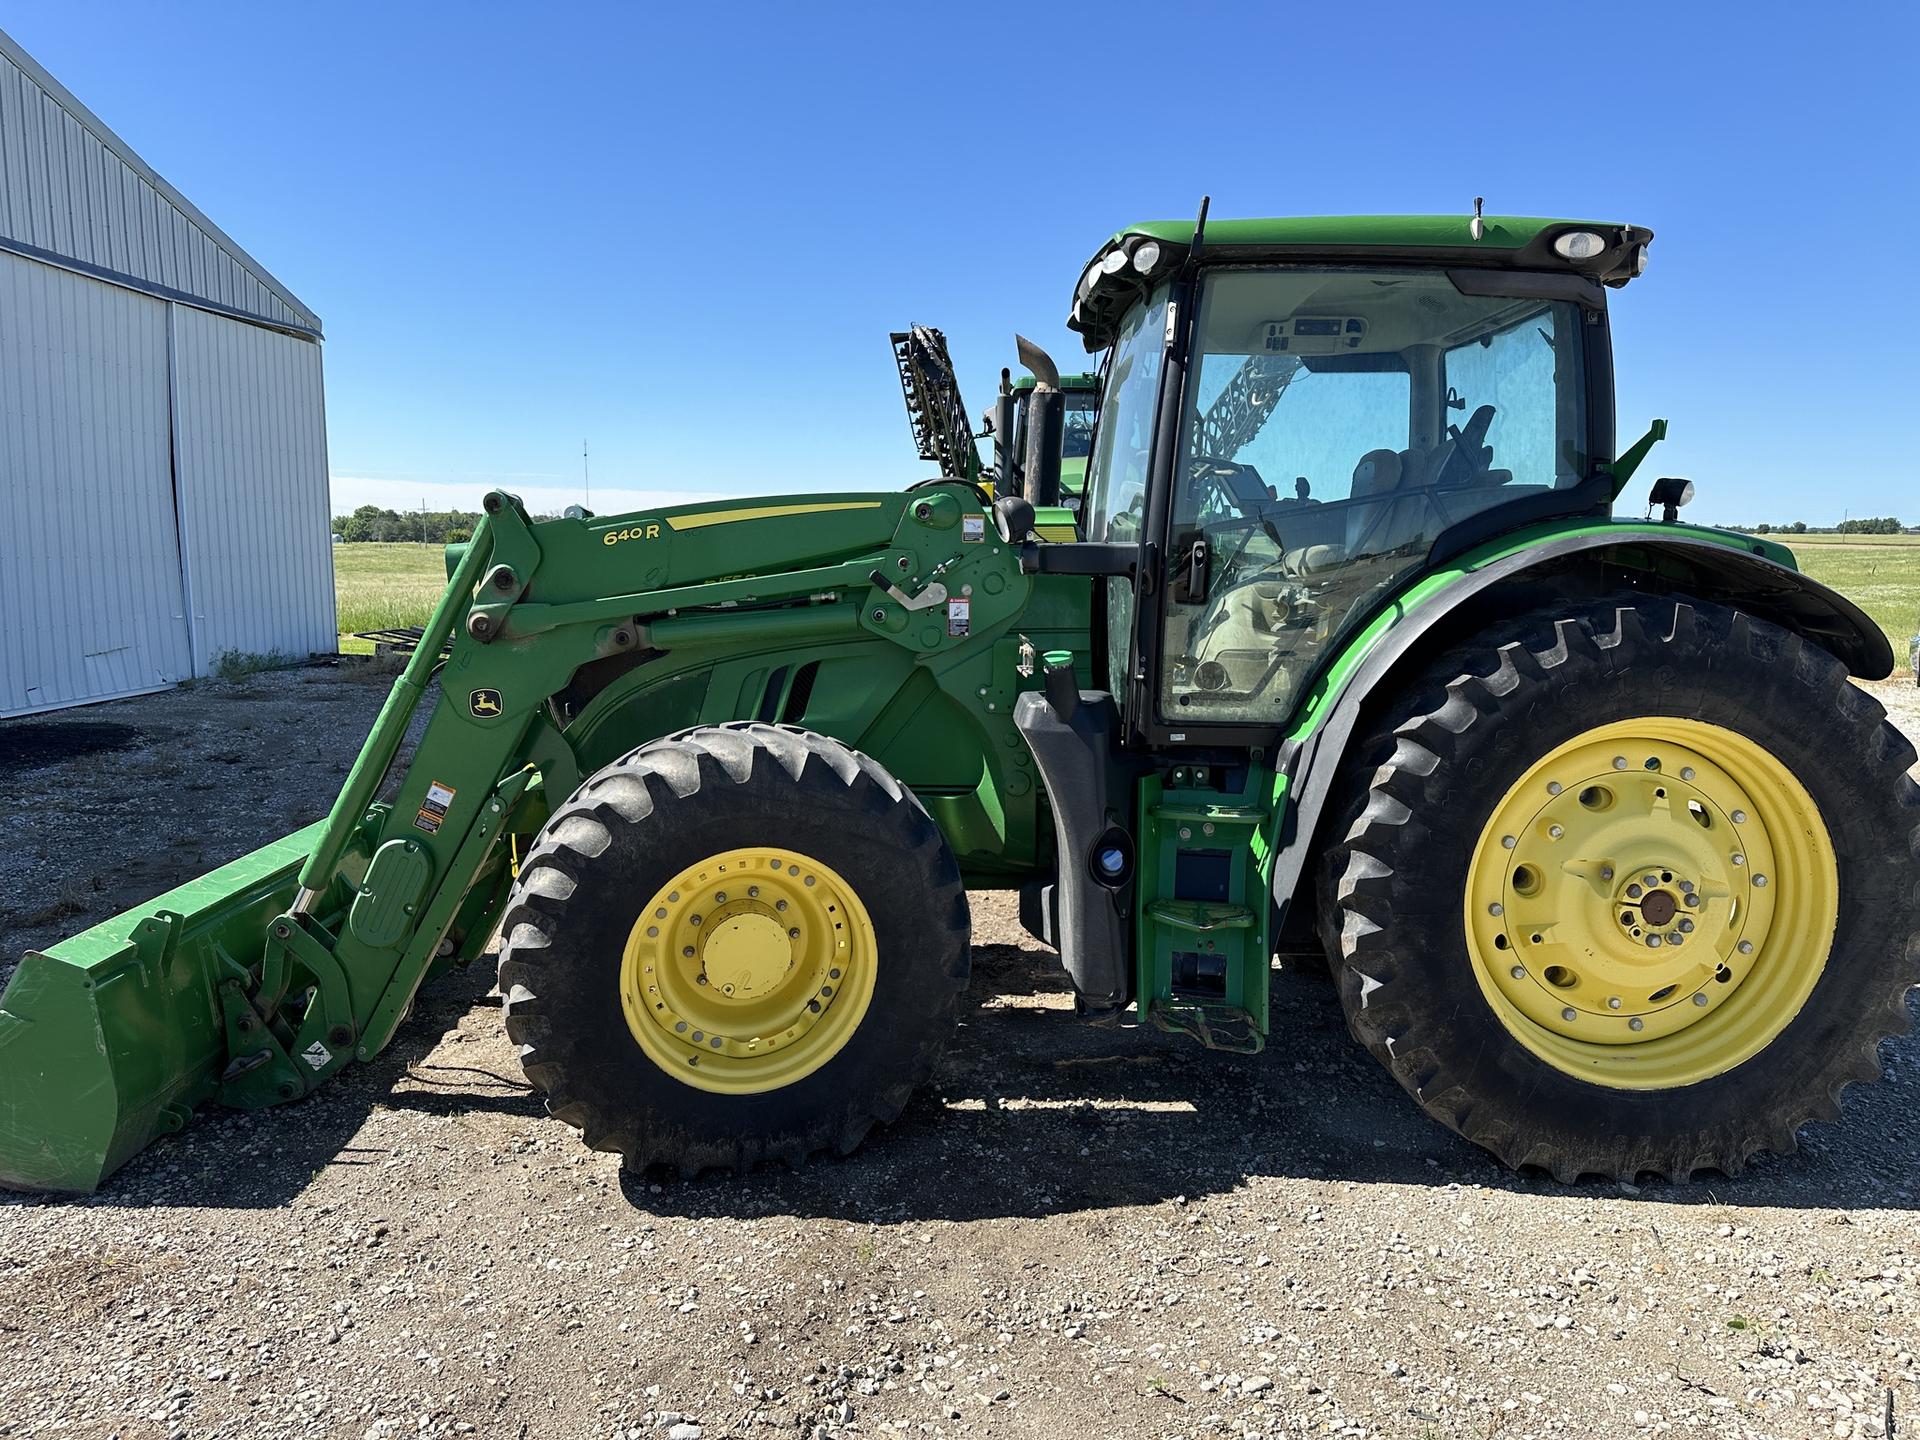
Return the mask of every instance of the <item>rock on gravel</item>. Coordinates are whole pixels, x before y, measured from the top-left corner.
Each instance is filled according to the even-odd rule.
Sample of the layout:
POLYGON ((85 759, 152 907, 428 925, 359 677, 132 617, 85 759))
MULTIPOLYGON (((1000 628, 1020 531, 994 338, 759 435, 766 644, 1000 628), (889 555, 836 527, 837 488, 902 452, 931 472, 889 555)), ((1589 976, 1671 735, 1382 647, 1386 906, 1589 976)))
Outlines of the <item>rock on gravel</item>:
MULTIPOLYGON (((83 1202, 0 1196, 0 1436, 580 1436, 646 1440, 768 1436, 1523 1437, 1883 1435, 1888 1409, 1920 1431, 1919 1045, 1886 1045, 1887 1084, 1848 1092, 1841 1124, 1808 1128, 1801 1152, 1691 1187, 1556 1184, 1506 1172, 1424 1119, 1349 1038, 1322 976, 1276 973, 1273 1046, 1254 1060, 1212 1054, 1152 1032, 1077 1024, 1052 955, 1020 934, 1009 895, 976 896, 976 974, 955 1045, 927 1091, 853 1157, 691 1184, 630 1177, 547 1118, 521 1083, 486 974, 454 976, 428 990, 394 1049, 298 1105, 260 1114, 206 1113, 83 1202)), ((293 672, 228 695, 157 696, 74 714, 137 729, 136 746, 7 773, 33 824, 0 836, 7 894, 4 946, 43 941, 319 814, 382 694, 327 672, 293 672), (206 807, 193 838, 164 846, 185 801, 206 807), (66 894, 73 909, 51 921, 18 910, 66 894), (218 781, 186 797, 165 780, 218 781)))

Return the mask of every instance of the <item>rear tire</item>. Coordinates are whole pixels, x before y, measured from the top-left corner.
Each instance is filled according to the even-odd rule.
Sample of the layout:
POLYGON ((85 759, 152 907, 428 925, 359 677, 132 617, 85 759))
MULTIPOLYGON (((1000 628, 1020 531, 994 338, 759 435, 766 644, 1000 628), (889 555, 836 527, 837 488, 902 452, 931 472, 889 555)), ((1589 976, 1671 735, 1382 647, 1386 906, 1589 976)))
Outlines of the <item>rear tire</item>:
POLYGON ((1639 597, 1564 611, 1534 611, 1439 659, 1357 747, 1344 783, 1342 839, 1324 853, 1319 883, 1323 938, 1352 1031, 1433 1117, 1513 1166, 1540 1166, 1566 1182, 1588 1172, 1629 1179, 1645 1171, 1683 1180, 1702 1168, 1735 1173, 1757 1151, 1791 1151, 1806 1119, 1837 1119, 1843 1086, 1879 1078, 1878 1042, 1908 1029, 1907 990, 1920 981, 1920 790, 1907 775, 1915 751, 1830 653, 1776 626, 1711 605, 1639 597), (1717 809, 1703 788, 1720 767, 1706 753, 1753 796, 1717 809), (1691 845, 1710 876, 1681 888, 1691 845), (1627 893, 1649 870, 1674 882, 1627 893), (1635 849, 1676 859, 1605 861, 1635 849))
POLYGON ((698 729, 648 744, 597 772, 553 816, 525 860, 503 924, 500 972, 508 1033, 553 1116, 580 1129, 591 1148, 621 1152, 629 1169, 668 1166, 689 1177, 710 1166, 744 1171, 769 1156, 797 1165, 817 1150, 852 1151, 874 1124, 894 1120, 948 1041, 969 972, 970 914, 956 863, 941 833, 911 794, 873 761, 827 737, 790 727, 747 723, 698 729))

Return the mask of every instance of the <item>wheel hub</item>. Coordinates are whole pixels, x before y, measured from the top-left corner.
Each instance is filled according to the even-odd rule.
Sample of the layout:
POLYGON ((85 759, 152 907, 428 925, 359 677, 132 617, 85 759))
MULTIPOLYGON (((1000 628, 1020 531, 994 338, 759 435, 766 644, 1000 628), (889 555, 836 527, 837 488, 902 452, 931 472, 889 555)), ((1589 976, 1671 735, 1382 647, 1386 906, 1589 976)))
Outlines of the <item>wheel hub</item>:
POLYGON ((1652 717, 1593 730, 1549 752, 1495 807, 1469 869, 1468 944, 1480 985, 1505 1025, 1539 1054, 1574 1073, 1627 1085, 1682 1083, 1730 1067, 1756 1031, 1745 1021, 1716 1029, 1721 1010, 1741 1009, 1743 987, 1763 961, 1783 973, 1804 962, 1823 963, 1796 932, 1808 922, 1830 933, 1837 910, 1837 870, 1811 801, 1778 761, 1742 736, 1700 722, 1652 717), (1805 869, 1775 863, 1780 841, 1805 853, 1805 869))
POLYGON ((795 943, 770 909, 734 914, 709 928, 701 948, 702 975, 708 985, 717 988, 724 997, 741 1001, 758 998, 771 992, 783 982, 793 967, 795 943))

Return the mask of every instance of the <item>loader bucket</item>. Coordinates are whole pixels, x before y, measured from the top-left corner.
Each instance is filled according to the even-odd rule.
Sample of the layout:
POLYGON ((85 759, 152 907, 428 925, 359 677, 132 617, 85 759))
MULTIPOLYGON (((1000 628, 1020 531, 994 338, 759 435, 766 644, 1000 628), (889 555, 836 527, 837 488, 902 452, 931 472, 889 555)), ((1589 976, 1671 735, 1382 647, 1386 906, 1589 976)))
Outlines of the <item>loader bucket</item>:
POLYGON ((195 1107, 218 1092, 228 1053, 217 986, 259 954, 266 925, 294 899, 299 868, 319 838, 321 821, 41 952, 28 952, 0 998, 0 1186, 21 1190, 88 1193, 159 1135, 182 1129, 195 1107))

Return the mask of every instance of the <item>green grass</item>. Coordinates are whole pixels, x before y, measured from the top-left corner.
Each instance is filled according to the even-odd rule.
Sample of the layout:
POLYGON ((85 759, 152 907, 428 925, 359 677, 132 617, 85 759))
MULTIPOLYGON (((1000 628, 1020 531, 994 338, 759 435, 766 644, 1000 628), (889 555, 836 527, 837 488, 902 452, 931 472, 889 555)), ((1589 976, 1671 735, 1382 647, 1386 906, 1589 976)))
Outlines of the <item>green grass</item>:
POLYGON ((354 632, 425 624, 447 581, 443 547, 406 543, 352 543, 333 546, 341 653, 371 654, 371 643, 350 638, 354 632))
POLYGON ((1910 638, 1920 629, 1920 536, 1772 536, 1768 537, 1790 545, 1804 573, 1852 599, 1888 634, 1898 665, 1905 668, 1910 638))
MULTIPOLYGON (((1790 546, 1806 574, 1842 592, 1862 607, 1887 633, 1898 662, 1904 666, 1910 637, 1920 628, 1920 536, 1775 535, 1767 537, 1790 546)), ((352 632, 425 623, 446 581, 442 548, 404 543, 356 543, 333 547, 343 653, 372 653, 370 643, 349 639, 352 632)))

